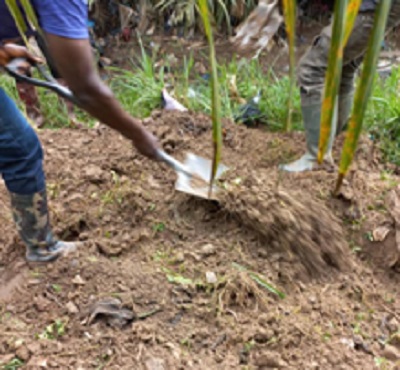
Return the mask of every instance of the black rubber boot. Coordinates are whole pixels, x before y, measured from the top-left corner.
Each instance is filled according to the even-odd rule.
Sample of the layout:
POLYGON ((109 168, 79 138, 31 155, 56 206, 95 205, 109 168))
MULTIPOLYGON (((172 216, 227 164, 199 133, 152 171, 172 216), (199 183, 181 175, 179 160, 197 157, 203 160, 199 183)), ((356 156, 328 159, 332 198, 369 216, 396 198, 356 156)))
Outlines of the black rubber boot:
POLYGON ((70 242, 65 242, 56 240, 53 235, 51 229, 47 204, 46 190, 30 195, 22 195, 11 193, 11 202, 13 217, 16 224, 17 230, 20 236, 27 248, 26 257, 29 262, 50 262, 77 249, 78 243, 70 242))

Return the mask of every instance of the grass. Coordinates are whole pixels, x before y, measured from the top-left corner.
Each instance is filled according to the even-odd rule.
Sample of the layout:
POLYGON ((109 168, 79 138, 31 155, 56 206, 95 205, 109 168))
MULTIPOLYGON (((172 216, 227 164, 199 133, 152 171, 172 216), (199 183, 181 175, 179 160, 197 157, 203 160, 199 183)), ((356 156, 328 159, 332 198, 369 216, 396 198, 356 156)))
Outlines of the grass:
MULTIPOLYGON (((194 70, 194 61, 191 55, 184 58, 181 68, 173 70, 167 65, 157 68, 153 67, 160 58, 155 51, 151 56, 144 52, 132 62, 132 70, 124 70, 110 67, 111 77, 107 81, 123 106, 132 115, 143 118, 149 116, 153 110, 161 107, 161 91, 164 86, 181 102, 192 111, 211 114, 211 100, 208 76, 201 75, 194 70)), ((229 63, 218 66, 219 87, 221 100, 222 117, 233 118, 242 102, 237 98, 237 94, 244 100, 248 100, 261 91, 260 111, 266 115, 268 128, 272 131, 284 131, 287 114, 287 101, 290 83, 288 76, 279 77, 272 72, 263 73, 259 60, 246 61, 234 59, 229 63)), ((387 161, 400 165, 400 107, 398 103, 398 94, 400 75, 400 67, 396 67, 390 76, 384 79, 376 76, 372 97, 369 103, 364 122, 364 129, 369 132, 371 139, 377 141, 387 161)), ((43 113, 51 124, 47 127, 54 128, 67 127, 69 124, 65 108, 60 104, 54 93, 39 89, 39 94, 43 113)), ((293 130, 302 130, 302 121, 299 90, 295 89, 293 99, 293 130)), ((14 81, 4 75, 0 75, 0 86, 18 102, 14 81)), ((78 119, 92 126, 96 121, 78 110, 78 119)))
POLYGON ((0 365, 0 369, 3 370, 15 370, 20 368, 24 366, 24 362, 18 358, 14 358, 14 359, 7 363, 8 364, 0 365))
POLYGON ((56 319, 53 323, 47 326, 43 332, 37 335, 37 338, 41 340, 53 340, 57 339, 61 337, 65 334, 66 328, 66 324, 68 324, 60 319, 56 319))

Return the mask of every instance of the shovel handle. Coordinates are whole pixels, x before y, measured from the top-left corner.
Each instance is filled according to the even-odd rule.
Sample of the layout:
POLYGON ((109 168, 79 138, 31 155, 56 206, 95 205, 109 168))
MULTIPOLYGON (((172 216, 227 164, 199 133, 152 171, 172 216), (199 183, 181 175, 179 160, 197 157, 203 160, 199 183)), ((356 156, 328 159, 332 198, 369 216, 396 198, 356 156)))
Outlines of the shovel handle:
POLYGON ((42 80, 23 75, 18 72, 18 67, 22 62, 26 62, 26 60, 22 58, 14 58, 11 62, 7 64, 4 68, 7 73, 18 81, 25 82, 35 86, 46 88, 56 93, 60 96, 64 98, 73 103, 78 105, 78 100, 69 89, 59 84, 53 79, 47 76, 39 69, 37 65, 32 64, 32 66, 38 68, 41 73, 45 77, 47 81, 42 80))
POLYGON ((193 173, 185 166, 174 158, 166 153, 165 151, 161 150, 159 150, 158 155, 161 161, 162 161, 172 168, 176 171, 181 173, 184 174, 189 177, 193 177, 193 173))

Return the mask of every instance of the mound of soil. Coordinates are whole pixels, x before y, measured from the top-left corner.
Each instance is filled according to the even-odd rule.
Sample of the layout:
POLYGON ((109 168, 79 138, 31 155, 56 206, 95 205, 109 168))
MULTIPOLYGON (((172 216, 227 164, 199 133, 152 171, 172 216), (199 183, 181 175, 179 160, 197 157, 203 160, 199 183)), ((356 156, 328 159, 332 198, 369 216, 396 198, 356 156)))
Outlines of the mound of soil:
POLYGON ((281 253, 286 251, 288 256, 292 256, 293 262, 297 256, 297 262, 293 265, 301 268, 296 277, 303 281, 307 280, 307 276, 318 278, 331 276, 334 272, 332 268, 341 271, 350 270, 352 258, 339 221, 327 207, 321 202, 308 197, 307 193, 298 190, 289 192, 278 189, 276 184, 268 183, 268 172, 254 171, 239 185, 230 187, 225 192, 224 197, 225 207, 230 211, 236 214, 242 224, 250 228, 264 239, 268 246, 273 246, 276 251, 281 253))
MULTIPOLYGON (((60 238, 84 242, 77 254, 50 265, 27 265, 24 259, 24 248, 16 235, 8 206, 8 195, 3 187, 0 192, 0 251, 1 255, 0 274, 0 364, 24 363, 26 368, 111 369, 372 369, 378 364, 393 365, 400 359, 398 303, 399 275, 394 269, 397 265, 396 226, 387 198, 400 181, 382 165, 372 143, 363 138, 357 156, 357 161, 338 199, 330 195, 336 180, 336 173, 322 169, 305 174, 278 174, 277 165, 301 155, 305 139, 299 134, 278 134, 248 129, 225 120, 223 161, 231 170, 224 179, 226 186, 219 202, 194 198, 174 191, 175 174, 164 166, 144 159, 135 153, 129 142, 107 129, 41 131, 40 136, 44 147, 50 209, 55 232, 60 238), (388 229, 381 241, 373 240, 373 232, 382 224, 388 229)), ((156 113, 144 123, 159 137, 165 149, 182 161, 188 151, 206 157, 211 157, 211 125, 208 117, 189 113, 156 113)))

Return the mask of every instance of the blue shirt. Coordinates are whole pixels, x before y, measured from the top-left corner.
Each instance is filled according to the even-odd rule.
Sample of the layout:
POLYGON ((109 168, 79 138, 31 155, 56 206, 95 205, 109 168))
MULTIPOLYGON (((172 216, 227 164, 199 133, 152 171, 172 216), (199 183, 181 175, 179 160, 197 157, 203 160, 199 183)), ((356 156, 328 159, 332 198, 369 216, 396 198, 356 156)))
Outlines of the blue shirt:
MULTIPOLYGON (((72 39, 85 39, 89 38, 87 23, 88 15, 87 0, 31 0, 31 3, 36 12, 41 28, 47 33, 54 35, 72 39)), ((5 0, 0 0, 0 40, 18 38, 20 35, 13 18, 8 10, 5 0)))

